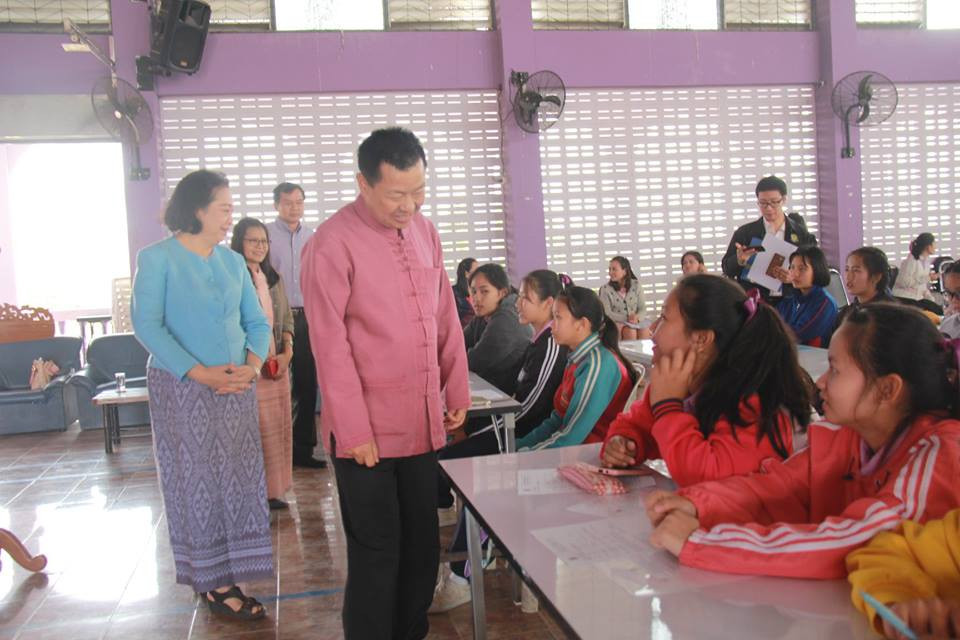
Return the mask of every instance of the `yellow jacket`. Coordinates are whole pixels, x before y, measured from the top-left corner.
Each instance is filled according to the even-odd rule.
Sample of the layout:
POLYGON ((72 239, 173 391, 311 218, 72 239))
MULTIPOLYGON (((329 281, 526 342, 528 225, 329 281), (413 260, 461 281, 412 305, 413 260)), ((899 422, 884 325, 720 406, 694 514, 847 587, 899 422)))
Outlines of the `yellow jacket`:
POLYGON ((960 602, 960 509, 955 509, 939 520, 932 520, 923 525, 913 521, 904 521, 897 530, 878 534, 865 546, 851 552, 846 559, 854 606, 867 614, 873 627, 876 623, 874 610, 865 603, 860 595, 862 589, 883 603, 895 603, 915 599, 936 597, 960 602))

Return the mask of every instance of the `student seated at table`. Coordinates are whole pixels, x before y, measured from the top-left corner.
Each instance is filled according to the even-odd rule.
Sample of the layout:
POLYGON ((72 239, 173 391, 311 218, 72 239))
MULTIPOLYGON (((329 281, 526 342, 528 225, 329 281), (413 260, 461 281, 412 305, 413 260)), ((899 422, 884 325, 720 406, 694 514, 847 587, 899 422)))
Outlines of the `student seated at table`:
POLYGON ((877 615, 873 607, 864 602, 861 592, 865 592, 890 608, 918 635, 939 638, 960 638, 960 509, 954 509, 941 519, 927 521, 925 525, 911 520, 905 521, 895 531, 883 532, 874 537, 868 545, 852 552, 846 560, 854 605, 867 615, 873 629, 891 639, 900 638, 893 626, 877 615))
POLYGON ((940 332, 950 338, 960 338, 960 260, 949 265, 943 273, 943 295, 945 303, 945 315, 939 326, 940 332))
POLYGON ((630 340, 648 337, 648 330, 629 327, 626 323, 640 323, 645 309, 643 294, 639 281, 633 272, 629 260, 622 256, 616 256, 610 260, 608 267, 609 282, 603 285, 598 292, 607 316, 615 322, 621 339, 630 340))
POLYGON ((703 255, 698 251, 686 251, 681 258, 681 269, 684 276, 700 273, 707 273, 703 255))
POLYGON ((810 419, 812 390, 798 362, 796 348, 783 321, 772 307, 762 301, 756 288, 747 295, 735 282, 718 276, 699 274, 684 277, 666 298, 660 318, 653 324, 654 362, 649 385, 641 401, 635 403, 611 423, 600 457, 605 466, 624 467, 640 464, 649 459, 663 458, 674 481, 680 486, 756 471, 765 458, 785 459, 794 452, 793 434, 795 424, 805 427, 810 419))
MULTIPOLYGON (((525 276, 521 283, 517 305, 520 323, 532 327, 533 340, 527 345, 516 384, 515 399, 521 403, 521 409, 515 416, 515 436, 522 437, 549 417, 553 407, 553 397, 562 380, 568 357, 569 349, 555 340, 552 333, 552 310, 555 299, 562 289, 561 277, 567 284, 571 283, 568 276, 560 276, 549 270, 536 270, 525 276)), ((491 417, 487 416, 470 420, 465 427, 467 437, 440 450, 439 459, 453 459, 499 453, 502 449, 505 436, 501 420, 494 428, 491 417)), ((452 507, 453 499, 449 484, 443 474, 439 474, 439 509, 452 507)))
POLYGON ((925 232, 918 235, 909 245, 909 254, 902 262, 893 288, 892 294, 903 302, 921 308, 938 316, 943 315, 943 309, 930 289, 931 280, 938 280, 939 275, 928 267, 928 261, 936 250, 935 243, 935 238, 931 233, 925 232))
POLYGON ((603 441, 609 424, 622 409, 637 379, 637 373, 633 366, 619 351, 618 330, 615 323, 605 315, 600 299, 591 289, 570 285, 559 294, 553 307, 553 336, 556 341, 570 349, 569 363, 564 372, 562 383, 554 395, 553 410, 548 418, 517 442, 517 450, 535 450, 603 441))
MULTIPOLYGON (((590 289, 568 285, 557 296, 553 306, 553 340, 570 351, 561 384, 553 396, 553 411, 541 424, 517 441, 517 448, 526 450, 578 445, 587 442, 600 442, 610 421, 620 411, 636 380, 637 374, 632 365, 619 352, 616 326, 604 313, 598 296, 590 289)), ((444 612, 470 601, 469 585, 465 577, 465 562, 453 562, 448 572, 443 566, 430 613, 444 612)), ((450 551, 466 551, 466 536, 464 522, 461 517, 450 551)))
POLYGON ((805 345, 819 347, 825 345, 833 331, 838 311, 837 304, 826 288, 830 283, 830 275, 825 256, 819 248, 809 245, 800 247, 790 256, 789 263, 790 281, 794 288, 793 295, 784 298, 777 304, 777 309, 785 321, 793 330, 799 343, 805 345))
POLYGON ((514 393, 525 350, 532 336, 532 329, 519 323, 517 308, 517 292, 510 284, 506 273, 500 265, 489 263, 476 268, 469 280, 476 317, 464 328, 465 345, 467 350, 469 369, 508 395, 514 393))
POLYGON ((889 289, 890 275, 890 268, 886 254, 880 248, 865 246, 852 251, 848 256, 846 261, 844 282, 848 293, 853 299, 850 304, 839 311, 836 322, 837 329, 849 313, 863 305, 881 302, 896 302, 889 289))
POLYGON ((829 368, 816 383, 822 395, 826 422, 812 424, 808 430, 808 447, 784 461, 768 459, 756 473, 692 485, 676 492, 656 491, 646 497, 647 513, 655 527, 650 543, 678 556, 681 564, 723 572, 805 578, 838 578, 846 576, 844 556, 882 531, 894 529, 904 518, 922 522, 941 517, 960 503, 960 423, 958 419, 957 346, 944 340, 925 316, 912 307, 880 303, 853 310, 834 336, 829 349, 829 368))
POLYGON ((453 291, 461 326, 465 327, 475 316, 474 310, 470 296, 469 278, 479 265, 478 261, 471 257, 459 261, 456 272, 456 282, 452 285, 453 291))

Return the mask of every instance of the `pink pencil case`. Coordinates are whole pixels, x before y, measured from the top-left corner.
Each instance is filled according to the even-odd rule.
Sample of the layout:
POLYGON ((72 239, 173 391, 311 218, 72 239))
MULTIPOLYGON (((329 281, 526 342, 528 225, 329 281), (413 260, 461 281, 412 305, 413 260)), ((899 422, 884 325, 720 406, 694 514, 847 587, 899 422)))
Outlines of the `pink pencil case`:
POLYGON ((598 473, 591 468, 592 466, 581 462, 571 464, 561 465, 557 470, 561 477, 583 490, 596 495, 614 495, 627 493, 628 489, 624 483, 617 478, 598 473))

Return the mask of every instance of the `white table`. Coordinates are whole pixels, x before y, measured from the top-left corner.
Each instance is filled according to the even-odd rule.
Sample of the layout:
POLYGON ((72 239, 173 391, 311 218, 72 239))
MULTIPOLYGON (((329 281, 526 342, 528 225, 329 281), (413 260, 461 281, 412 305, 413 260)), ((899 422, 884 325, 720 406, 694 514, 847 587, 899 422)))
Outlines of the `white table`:
MULTIPOLYGON (((798 358, 801 365, 815 381, 828 369, 827 349, 799 345, 798 350, 798 358)), ((648 367, 652 365, 653 351, 653 340, 625 340, 620 343, 621 351, 627 359, 636 364, 640 364, 648 367)))
POLYGON ((828 349, 800 345, 798 348, 798 358, 800 364, 815 381, 829 369, 828 357, 828 349))
MULTIPOLYGON (((862 615, 851 606, 847 581, 822 581, 736 576, 681 567, 669 553, 653 549, 647 541, 651 528, 639 502, 650 488, 636 488, 624 496, 598 497, 579 491, 546 495, 518 495, 518 482, 530 470, 555 469, 560 463, 597 459, 599 444, 577 447, 445 461, 440 462, 466 506, 475 638, 486 638, 483 592, 478 533, 479 526, 489 534, 545 606, 549 608, 570 636, 586 639, 780 638, 849 640, 875 638, 862 615), (579 559, 573 559, 574 543, 578 542, 579 559), (557 546, 566 539, 568 551, 557 546)), ((669 479, 657 478, 658 485, 669 488, 669 479)))
POLYGON ((652 365, 653 351, 653 342, 650 338, 640 340, 622 340, 619 345, 621 351, 625 357, 633 363, 642 365, 648 367, 652 365))
POLYGON ((515 452, 515 414, 519 412, 522 406, 519 402, 490 383, 474 372, 469 372, 469 382, 472 404, 467 413, 468 418, 489 416, 494 417, 498 416, 503 419, 506 438, 505 448, 507 452, 515 452))
POLYGON ((115 447, 119 446, 120 442, 119 408, 120 404, 132 404, 150 401, 147 387, 128 387, 125 391, 109 390, 97 394, 93 399, 93 404, 102 407, 103 415, 104 443, 106 453, 113 453, 115 447))

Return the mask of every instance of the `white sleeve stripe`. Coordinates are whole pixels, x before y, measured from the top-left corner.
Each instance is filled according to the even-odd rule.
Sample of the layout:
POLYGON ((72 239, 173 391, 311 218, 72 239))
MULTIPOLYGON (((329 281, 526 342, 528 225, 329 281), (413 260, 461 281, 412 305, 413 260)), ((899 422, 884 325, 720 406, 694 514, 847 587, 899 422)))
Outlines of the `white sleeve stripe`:
POLYGON ((882 508, 867 519, 854 521, 846 520, 832 526, 842 525, 843 530, 829 531, 827 527, 820 526, 815 532, 806 532, 783 537, 791 540, 784 542, 779 540, 764 544, 759 544, 749 536, 738 536, 731 530, 720 540, 706 540, 707 536, 699 536, 695 542, 707 542, 714 546, 726 547, 730 546, 762 553, 791 553, 821 549, 824 550, 848 546, 851 539, 861 539, 865 531, 871 536, 878 531, 890 528, 890 523, 899 523, 903 518, 902 504, 895 507, 882 508))
MULTIPOLYGON (((896 528, 902 520, 900 513, 895 513, 869 527, 839 539, 826 541, 821 540, 796 543, 790 547, 788 553, 819 552, 852 547, 871 539, 878 533, 896 528)), ((731 549, 739 549, 765 555, 771 555, 784 553, 785 549, 775 548, 759 547, 748 541, 729 540, 721 543, 715 543, 711 545, 731 549)))
POLYGON ((559 353, 559 346, 554 340, 551 335, 548 339, 546 355, 542 363, 535 386, 522 402, 520 411, 516 416, 517 419, 523 417, 533 406, 543 392, 551 375, 559 353))
POLYGON ((593 350, 588 356, 586 364, 588 368, 584 384, 583 391, 579 397, 579 402, 572 416, 568 414, 564 417, 564 427, 558 430, 536 447, 542 450, 555 442, 561 437, 569 433, 584 410, 592 394, 598 378, 600 370, 600 355, 597 350, 593 350))
POLYGON ((696 542, 724 546, 736 541, 738 548, 749 549, 766 553, 789 551, 806 551, 820 548, 825 549, 843 546, 845 540, 860 539, 864 530, 875 530, 879 527, 886 528, 885 520, 895 516, 898 520, 922 515, 939 448, 939 437, 931 436, 916 443, 911 449, 911 461, 901 469, 894 486, 894 494, 900 501, 900 506, 889 506, 879 501, 868 508, 861 520, 847 519, 837 522, 824 522, 813 532, 796 531, 791 525, 782 525, 764 534, 739 525, 721 524, 707 532, 701 531, 695 532, 691 538, 696 542))
MULTIPOLYGON (((832 532, 836 535, 845 535, 852 530, 858 530, 861 524, 869 520, 876 511, 885 507, 884 503, 878 502, 868 507, 862 519, 845 519, 835 523, 824 522, 813 532, 796 531, 792 525, 782 525, 765 534, 761 534, 749 528, 730 524, 719 525, 706 534, 703 539, 718 543, 729 538, 749 538, 759 547, 781 547, 818 536, 828 531, 832 532)), ((915 459, 902 468, 895 484, 894 495, 901 501, 898 510, 901 514, 909 511, 902 490, 904 480, 916 465, 922 464, 922 459, 915 459)))

